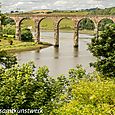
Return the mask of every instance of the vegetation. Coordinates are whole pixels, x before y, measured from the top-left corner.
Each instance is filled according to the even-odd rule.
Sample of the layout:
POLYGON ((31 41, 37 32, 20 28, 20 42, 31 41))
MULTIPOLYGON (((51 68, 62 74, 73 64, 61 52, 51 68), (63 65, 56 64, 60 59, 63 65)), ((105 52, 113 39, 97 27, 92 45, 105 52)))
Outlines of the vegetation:
POLYGON ((101 9, 97 8, 90 10, 89 9, 89 14, 92 15, 115 15, 115 7, 112 7, 110 8, 101 9))
POLYGON ((30 30, 31 29, 24 29, 21 34, 21 40, 24 41, 29 42, 27 41, 32 41, 33 36, 30 30))
POLYGON ((10 68, 14 65, 17 64, 17 60, 16 57, 10 54, 9 54, 3 50, 0 50, 0 65, 6 68, 10 68))
POLYGON ((39 114, 46 115, 55 115, 72 114, 77 115, 77 114, 81 115, 100 114, 104 115, 109 114, 115 114, 115 110, 114 106, 115 102, 115 88, 114 79, 106 79, 101 75, 97 73, 91 74, 86 74, 84 69, 79 66, 78 66, 74 69, 70 69, 68 73, 69 73, 69 77, 61 76, 56 79, 51 78, 48 74, 49 72, 48 68, 46 66, 42 67, 39 67, 37 71, 35 73, 35 68, 34 63, 30 62, 27 64, 23 64, 22 66, 16 65, 8 69, 1 67, 0 70, 0 108, 3 109, 34 109, 36 108, 41 110, 39 114))
POLYGON ((39 49, 47 47, 51 45, 51 44, 44 42, 42 44, 42 42, 38 44, 39 43, 31 42, 24 42, 16 40, 13 39, 15 38, 10 38, 8 39, 7 39, 3 40, 5 39, 0 39, 0 50, 4 50, 10 52, 15 52, 26 51, 38 49, 39 51, 39 49), (12 41, 12 45, 11 43, 12 41))
POLYGON ((86 29, 87 30, 94 30, 95 27, 93 21, 91 21, 91 20, 86 18, 86 19, 81 20, 80 24, 79 25, 79 29, 82 30, 86 29))
POLYGON ((112 24, 114 22, 112 20, 108 19, 104 19, 100 21, 98 25, 99 29, 99 31, 103 31, 104 30, 106 25, 108 24, 112 24))
POLYGON ((8 35, 12 35, 15 36, 15 29, 16 31, 15 27, 16 29, 15 25, 12 25, 8 24, 4 26, 3 29, 3 36, 7 36, 8 38, 8 35))
POLYGON ((70 78, 69 85, 65 94, 62 94, 56 104, 55 108, 51 113, 51 115, 88 115, 93 115, 93 114, 97 115, 101 114, 102 115, 107 115, 109 114, 114 115, 115 113, 115 109, 114 105, 115 101, 114 100, 115 92, 115 88, 114 79, 105 79, 99 77, 103 77, 97 74, 96 73, 89 76, 88 76, 81 71, 80 72, 80 68, 77 70, 73 70, 73 71, 70 75, 71 77, 70 78), (82 78, 78 78, 82 76, 82 78))
POLYGON ((111 77, 115 77, 115 24, 111 24, 111 25, 106 26, 105 30, 103 31, 101 35, 97 38, 92 39, 91 45, 90 43, 89 45, 89 49, 93 54, 93 55, 97 57, 97 61, 96 62, 91 64, 91 65, 95 67, 97 71, 101 72, 103 75, 111 77))

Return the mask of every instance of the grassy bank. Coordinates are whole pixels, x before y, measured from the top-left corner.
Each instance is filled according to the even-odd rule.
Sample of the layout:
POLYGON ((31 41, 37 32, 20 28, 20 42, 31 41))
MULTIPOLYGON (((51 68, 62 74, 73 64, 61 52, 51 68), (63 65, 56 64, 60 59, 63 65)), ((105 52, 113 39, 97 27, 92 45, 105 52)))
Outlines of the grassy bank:
POLYGON ((22 42, 17 40, 13 40, 13 44, 11 45, 10 46, 9 40, 6 40, 0 39, 1 40, 0 45, 0 50, 4 50, 10 52, 17 52, 26 51, 35 50, 35 49, 39 50, 43 48, 45 48, 49 46, 51 46, 51 44, 47 43, 43 42, 45 43, 36 44, 38 43, 32 42, 22 42))

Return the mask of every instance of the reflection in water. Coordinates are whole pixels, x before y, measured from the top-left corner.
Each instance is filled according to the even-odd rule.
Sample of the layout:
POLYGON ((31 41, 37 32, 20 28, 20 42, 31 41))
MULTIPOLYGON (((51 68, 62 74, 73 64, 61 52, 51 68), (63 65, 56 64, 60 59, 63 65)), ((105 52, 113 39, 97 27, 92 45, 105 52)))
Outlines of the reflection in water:
POLYGON ((54 47, 54 58, 57 59, 59 58, 59 47, 54 47))
POLYGON ((73 53, 74 57, 78 57, 78 47, 74 47, 74 52, 73 53))
MULTIPOLYGON (((87 49, 87 43, 88 43, 92 40, 86 38, 91 38, 91 36, 86 35, 82 36, 84 35, 80 36, 84 38, 85 39, 79 39, 79 46, 78 48, 74 48, 73 45, 73 41, 72 37, 73 33, 60 33, 60 46, 58 47, 53 47, 53 46, 43 49, 39 51, 38 50, 34 51, 29 51, 17 53, 17 56, 19 64, 21 64, 25 63, 29 61, 33 61, 35 63, 36 67, 43 66, 45 65, 48 66, 50 73, 48 73, 52 76, 56 76, 60 74, 67 74, 69 69, 71 68, 75 68, 77 64, 79 64, 83 66, 87 71, 87 72, 91 72, 92 70, 92 68, 90 68, 89 63, 94 61, 95 59, 87 49)), ((47 32, 43 34, 46 36, 49 36, 46 38, 42 40, 45 40, 47 42, 52 43, 53 39, 51 36, 53 34, 47 32)))

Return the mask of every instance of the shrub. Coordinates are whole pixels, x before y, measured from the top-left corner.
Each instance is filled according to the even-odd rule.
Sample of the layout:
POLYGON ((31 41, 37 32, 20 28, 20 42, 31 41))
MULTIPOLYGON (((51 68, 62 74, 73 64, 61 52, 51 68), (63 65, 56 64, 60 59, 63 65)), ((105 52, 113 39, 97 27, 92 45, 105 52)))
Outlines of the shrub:
POLYGON ((96 80, 96 79, 92 81, 88 81, 87 79, 81 80, 79 80, 79 82, 72 84, 68 89, 68 93, 65 94, 60 97, 60 101, 58 105, 58 108, 54 109, 51 115, 85 115, 114 115, 115 113, 115 106, 114 108, 115 102, 115 87, 114 80, 110 79, 106 80, 96 80))
POLYGON ((14 65, 17 64, 17 60, 16 57, 6 52, 7 51, 0 50, 0 64, 6 68, 10 68, 14 65))
POLYGON ((23 29, 21 35, 21 40, 24 41, 32 41, 33 36, 30 30, 28 29, 23 29))

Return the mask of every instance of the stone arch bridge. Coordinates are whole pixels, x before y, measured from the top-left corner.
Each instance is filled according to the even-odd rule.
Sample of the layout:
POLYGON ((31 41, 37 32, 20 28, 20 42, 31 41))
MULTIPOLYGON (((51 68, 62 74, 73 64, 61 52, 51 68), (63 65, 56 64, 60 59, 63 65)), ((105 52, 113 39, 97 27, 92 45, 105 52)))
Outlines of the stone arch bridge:
POLYGON ((32 19, 35 23, 35 30, 34 34, 35 33, 34 38, 39 44, 40 40, 40 22, 44 19, 48 18, 53 19, 54 23, 54 41, 55 45, 54 43, 55 46, 59 46, 59 22, 60 24, 61 20, 66 19, 71 19, 74 23, 74 39, 73 37, 74 43, 74 47, 77 47, 78 45, 78 30, 80 21, 85 18, 90 19, 94 24, 95 28, 94 32, 95 30, 95 35, 98 36, 98 26, 100 21, 104 19, 109 19, 113 21, 114 24, 115 22, 115 16, 95 16, 97 15, 93 16, 80 16, 76 15, 62 14, 64 15, 60 14, 56 15, 58 14, 33 14, 29 15, 31 14, 27 14, 17 15, 16 14, 8 17, 12 18, 15 21, 16 25, 16 39, 20 40, 21 38, 21 26, 20 26, 22 21, 25 19, 32 19))

